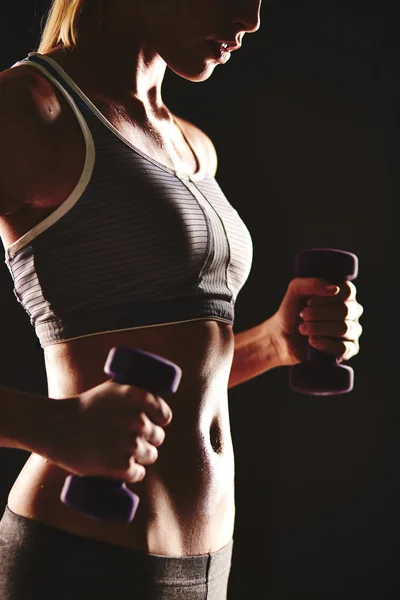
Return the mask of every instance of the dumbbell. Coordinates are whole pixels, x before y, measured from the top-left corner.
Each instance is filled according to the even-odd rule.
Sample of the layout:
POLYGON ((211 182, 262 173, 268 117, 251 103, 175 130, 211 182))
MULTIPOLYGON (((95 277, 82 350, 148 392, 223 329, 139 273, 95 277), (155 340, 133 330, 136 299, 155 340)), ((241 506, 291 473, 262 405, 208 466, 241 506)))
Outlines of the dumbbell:
MULTIPOLYGON (((310 395, 337 395, 349 392, 353 389, 354 381, 354 373, 351 367, 340 364, 334 356, 320 351, 308 344, 307 358, 305 362, 290 367, 290 387, 297 392, 310 395)), ((297 254, 295 262, 295 277, 316 277, 324 279, 331 283, 336 285, 343 281, 356 279, 358 272, 358 259, 356 255, 350 252, 328 248, 315 248, 302 251, 297 254)))
MULTIPOLYGON (((127 488, 124 482, 117 480, 110 480, 105 478, 71 475, 66 478, 60 497, 63 503, 75 510, 96 519, 117 523, 126 523, 133 520, 139 503, 139 497, 127 488)), ((162 357, 141 350, 122 347, 117 347, 110 350, 104 368, 105 373, 117 383, 133 385, 159 396, 176 392, 179 386, 182 374, 181 369, 175 364, 162 357)))

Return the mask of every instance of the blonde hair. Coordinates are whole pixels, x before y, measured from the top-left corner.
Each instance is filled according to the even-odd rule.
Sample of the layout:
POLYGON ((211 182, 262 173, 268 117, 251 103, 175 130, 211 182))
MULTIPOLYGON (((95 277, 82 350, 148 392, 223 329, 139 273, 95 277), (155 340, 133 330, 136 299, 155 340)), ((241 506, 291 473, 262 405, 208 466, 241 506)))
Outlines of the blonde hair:
POLYGON ((82 29, 83 25, 87 25, 92 34, 103 25, 104 20, 105 0, 52 0, 50 7, 44 15, 42 19, 41 25, 43 29, 40 38, 37 52, 43 54, 60 45, 66 48, 71 48, 77 45, 82 29), (45 26, 42 25, 45 18, 45 26))

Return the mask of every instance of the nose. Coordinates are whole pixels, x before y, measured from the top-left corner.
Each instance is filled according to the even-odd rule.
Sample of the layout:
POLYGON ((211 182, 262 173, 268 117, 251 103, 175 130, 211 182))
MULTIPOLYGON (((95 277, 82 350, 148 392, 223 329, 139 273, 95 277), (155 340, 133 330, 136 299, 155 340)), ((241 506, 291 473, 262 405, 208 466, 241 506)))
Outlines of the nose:
POLYGON ((260 27, 260 12, 262 0, 237 0, 234 2, 235 10, 233 21, 239 25, 241 30, 247 33, 255 33, 260 27))

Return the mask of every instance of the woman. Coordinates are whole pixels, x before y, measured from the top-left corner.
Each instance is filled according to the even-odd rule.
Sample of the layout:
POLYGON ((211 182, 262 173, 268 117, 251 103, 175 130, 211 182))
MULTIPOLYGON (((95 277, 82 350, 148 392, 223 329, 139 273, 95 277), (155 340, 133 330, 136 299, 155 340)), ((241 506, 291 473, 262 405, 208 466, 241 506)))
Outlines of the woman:
POLYGON ((5 599, 84 598, 196 599, 221 600, 226 598, 234 531, 234 464, 229 422, 227 390, 274 367, 293 365, 305 359, 307 342, 343 361, 357 354, 362 309, 352 282, 330 287, 321 279, 293 279, 277 312, 256 328, 233 334, 234 303, 251 270, 252 248, 249 232, 214 180, 217 162, 214 146, 200 128, 172 114, 162 101, 161 88, 166 66, 188 81, 203 82, 240 47, 245 34, 258 31, 261 0, 196 0, 184 3, 177 0, 54 0, 37 52, 0 74, 2 122, 0 129, 1 208, 0 231, 17 298, 28 313, 44 351, 49 399, 2 389, 3 422, 3 443, 33 451, 11 490, 1 526, 0 596, 5 599), (124 479, 141 500, 134 520, 129 525, 105 523, 77 513, 60 502, 60 493, 68 472, 124 479), (183 377, 177 392, 164 401, 132 386, 121 386, 106 379, 103 369, 110 348, 119 346, 136 347, 165 357, 182 367, 183 377), (24 423, 12 418, 14 411, 24 411, 24 423))

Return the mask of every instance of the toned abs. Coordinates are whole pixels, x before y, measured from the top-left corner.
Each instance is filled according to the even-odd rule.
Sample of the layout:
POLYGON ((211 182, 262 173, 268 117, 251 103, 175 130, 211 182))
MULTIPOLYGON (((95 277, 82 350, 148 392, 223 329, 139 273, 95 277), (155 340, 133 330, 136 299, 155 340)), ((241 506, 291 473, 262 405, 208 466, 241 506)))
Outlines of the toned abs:
MULTIPOLYGON (((108 379, 103 370, 108 351, 118 345, 139 348, 163 356, 179 365, 184 373, 178 392, 166 399, 173 411, 173 420, 166 429, 166 439, 160 448, 158 461, 146 468, 147 474, 143 481, 129 486, 141 499, 134 521, 126 526, 100 522, 76 513, 61 503, 60 494, 67 473, 38 455, 31 455, 12 488, 8 501, 10 509, 19 514, 77 534, 160 555, 194 555, 217 551, 232 539, 234 524, 234 463, 229 421, 227 388, 234 348, 232 327, 226 323, 210 320, 192 321, 96 335, 47 346, 44 352, 49 397, 55 400, 76 395, 108 379)), ((69 195, 79 179, 84 161, 84 144, 81 131, 70 108, 59 93, 55 92, 60 108, 60 120, 57 124, 60 153, 47 171, 53 174, 47 197, 38 198, 15 213, 0 218, 0 234, 6 248, 56 209, 69 195)), ((160 162, 178 165, 189 173, 198 169, 197 160, 176 129, 173 146, 177 150, 172 159, 162 144, 162 134, 142 150, 160 162)), ((130 133, 135 144, 140 147, 140 137, 129 122, 123 123, 115 121, 113 125, 121 128, 126 138, 130 133)), ((193 143, 201 160, 206 160, 206 153, 191 131, 193 143)), ((105 113, 106 106, 98 106, 105 113)), ((111 112, 105 116, 111 120, 111 112)))

